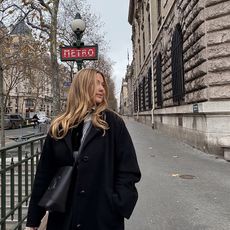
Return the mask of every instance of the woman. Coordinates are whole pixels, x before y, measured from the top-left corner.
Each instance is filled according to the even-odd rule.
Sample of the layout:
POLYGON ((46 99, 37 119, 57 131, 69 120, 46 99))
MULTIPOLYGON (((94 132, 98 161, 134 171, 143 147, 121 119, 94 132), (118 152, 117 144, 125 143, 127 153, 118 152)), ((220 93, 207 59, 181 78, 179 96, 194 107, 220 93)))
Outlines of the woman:
POLYGON ((129 218, 133 210, 137 200, 138 195, 134 184, 139 181, 141 176, 135 152, 132 141, 123 120, 115 113, 107 109, 107 105, 108 87, 104 75, 99 71, 92 69, 84 69, 79 71, 70 88, 67 103, 66 111, 52 122, 50 130, 45 142, 39 163, 35 179, 27 217, 27 229, 34 230, 38 227, 45 212, 38 204, 58 168, 67 165, 73 165, 75 153, 76 155, 81 145, 81 150, 77 158, 74 174, 70 191, 68 196, 67 209, 64 213, 55 212, 50 212, 47 226, 47 230, 75 230, 79 229, 84 230, 124 230, 124 218, 129 218), (83 130, 89 124, 87 133, 83 130))

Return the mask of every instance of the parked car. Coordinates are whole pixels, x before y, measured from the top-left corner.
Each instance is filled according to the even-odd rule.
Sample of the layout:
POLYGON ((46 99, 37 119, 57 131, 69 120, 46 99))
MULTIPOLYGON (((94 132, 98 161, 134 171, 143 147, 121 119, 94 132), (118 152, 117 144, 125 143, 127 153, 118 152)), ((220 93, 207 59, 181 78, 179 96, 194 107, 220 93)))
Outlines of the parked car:
POLYGON ((25 126, 26 124, 26 122, 24 118, 19 114, 5 114, 4 120, 5 126, 5 128, 10 128, 12 129, 22 127, 20 126, 25 126))
POLYGON ((43 123, 50 124, 51 120, 49 117, 45 116, 38 116, 38 123, 43 123))
MULTIPOLYGON (((8 116, 4 116, 4 129, 9 129, 10 127, 10 120, 8 116)), ((0 123, 0 128, 1 126, 1 121, 0 123)), ((1 120, 1 116, 0 118, 1 120)))

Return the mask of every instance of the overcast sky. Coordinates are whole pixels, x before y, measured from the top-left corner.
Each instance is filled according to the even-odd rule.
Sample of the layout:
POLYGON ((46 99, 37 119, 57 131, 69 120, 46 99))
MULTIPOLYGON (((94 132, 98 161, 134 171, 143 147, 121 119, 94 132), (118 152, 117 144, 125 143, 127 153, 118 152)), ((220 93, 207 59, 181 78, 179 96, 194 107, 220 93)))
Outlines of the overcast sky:
POLYGON ((128 14, 129 0, 116 0, 112 1, 108 0, 86 0, 91 5, 92 11, 96 14, 100 14, 101 20, 105 25, 103 29, 106 34, 106 38, 109 42, 110 48, 108 55, 115 63, 113 67, 113 77, 115 82, 116 88, 116 96, 118 99, 120 95, 119 95, 121 87, 121 82, 125 75, 126 71, 126 67, 128 63, 127 50, 129 50, 129 59, 130 61, 132 56, 131 54, 132 50, 131 35, 131 27, 128 21, 128 14))

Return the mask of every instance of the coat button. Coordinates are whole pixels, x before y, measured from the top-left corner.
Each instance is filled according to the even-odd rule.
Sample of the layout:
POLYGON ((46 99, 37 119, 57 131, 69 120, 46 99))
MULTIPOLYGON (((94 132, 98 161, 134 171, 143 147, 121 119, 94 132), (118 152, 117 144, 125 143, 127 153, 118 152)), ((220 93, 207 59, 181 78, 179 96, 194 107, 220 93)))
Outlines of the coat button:
POLYGON ((85 194, 85 190, 81 190, 80 193, 81 194, 85 194))
POLYGON ((90 159, 89 158, 88 156, 84 156, 83 159, 84 162, 86 162, 90 159))
POLYGON ((76 228, 77 226, 77 229, 80 229, 81 225, 82 224, 77 224, 76 228))

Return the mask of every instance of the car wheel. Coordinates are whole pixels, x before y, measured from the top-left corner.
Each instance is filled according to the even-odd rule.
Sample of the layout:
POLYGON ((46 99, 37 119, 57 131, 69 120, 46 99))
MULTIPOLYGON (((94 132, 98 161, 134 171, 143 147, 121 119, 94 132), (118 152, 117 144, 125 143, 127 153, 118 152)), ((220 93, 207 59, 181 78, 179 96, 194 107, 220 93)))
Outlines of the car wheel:
POLYGON ((14 129, 16 128, 16 124, 14 123, 12 123, 11 128, 14 129))

